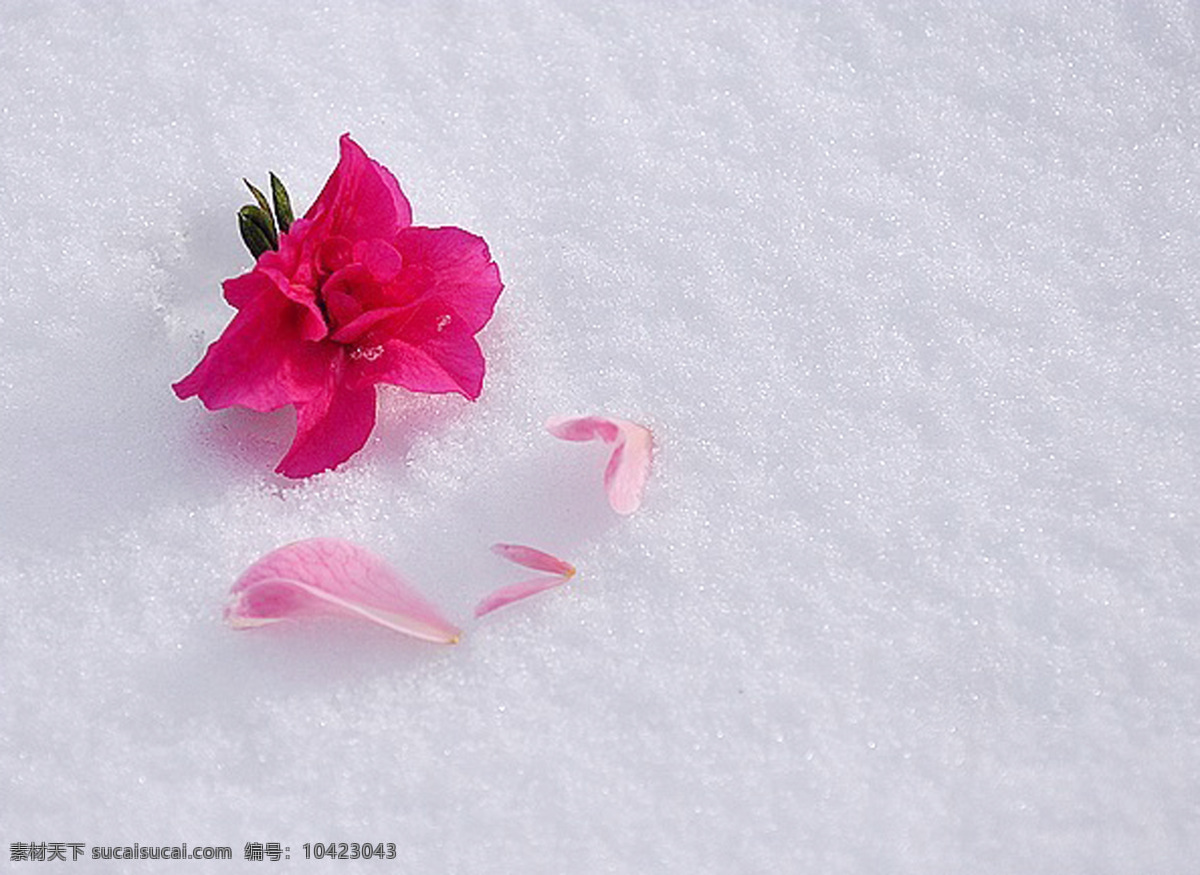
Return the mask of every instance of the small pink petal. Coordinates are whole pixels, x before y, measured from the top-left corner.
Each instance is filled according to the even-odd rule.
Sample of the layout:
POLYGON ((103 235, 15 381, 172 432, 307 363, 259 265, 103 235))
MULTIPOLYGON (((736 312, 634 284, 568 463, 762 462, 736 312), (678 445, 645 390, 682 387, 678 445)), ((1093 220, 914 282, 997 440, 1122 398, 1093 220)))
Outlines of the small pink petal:
POLYGON ((335 538, 314 538, 293 543, 268 553, 247 569, 233 585, 225 616, 234 628, 249 628, 289 619, 330 615, 358 617, 433 643, 456 643, 462 633, 378 556, 348 541, 335 538))
POLYGON ((653 439, 650 431, 644 426, 622 419, 592 416, 588 417, 555 417, 547 421, 546 427, 554 436, 571 441, 586 441, 596 439, 615 445, 606 468, 604 480, 610 504, 616 512, 625 515, 631 514, 639 508, 650 469, 653 439))
POLYGON ((569 578, 577 572, 574 566, 557 557, 534 548, 521 545, 498 543, 491 546, 492 551, 498 555, 510 561, 537 571, 543 571, 569 578))
POLYGON ((475 609, 475 617, 481 617, 493 611, 517 601, 561 585, 569 579, 569 575, 539 577, 504 586, 491 593, 479 602, 475 609))

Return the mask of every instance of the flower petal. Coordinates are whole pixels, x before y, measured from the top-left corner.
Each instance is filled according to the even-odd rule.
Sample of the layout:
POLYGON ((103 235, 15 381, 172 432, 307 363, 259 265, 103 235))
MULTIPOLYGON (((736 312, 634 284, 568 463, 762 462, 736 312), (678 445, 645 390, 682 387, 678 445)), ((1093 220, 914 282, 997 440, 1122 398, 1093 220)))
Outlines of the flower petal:
POLYGON ((341 236, 331 236, 321 241, 316 248, 315 255, 316 266, 320 272, 333 274, 354 262, 353 254, 354 244, 348 238, 341 236))
POLYGON ((225 299, 232 306, 240 310, 250 304, 262 294, 275 291, 276 283, 266 272, 257 270, 252 270, 244 274, 223 281, 222 286, 225 299))
POLYGON ((651 432, 644 426, 622 419, 593 416, 589 417, 556 417, 546 422, 546 428, 558 438, 573 441, 586 441, 598 438, 606 443, 615 445, 606 468, 604 480, 610 504, 616 512, 625 515, 635 512, 640 506, 651 463, 653 441, 651 432))
POLYGON ((555 556, 528 546, 502 543, 492 544, 491 550, 498 555, 510 561, 534 570, 547 572, 560 575, 566 578, 573 576, 576 572, 575 566, 555 556))
POLYGON ((503 288, 498 267, 492 260, 486 242, 481 238, 456 227, 408 227, 397 235, 396 246, 404 262, 403 280, 407 293, 415 297, 435 296, 441 299, 472 334, 478 332, 491 318, 496 301, 503 288))
POLYGON ((439 299, 430 299, 414 310, 400 310, 394 322, 381 322, 356 341, 358 348, 352 355, 355 384, 385 382, 401 386, 412 391, 430 393, 457 392, 474 401, 480 394, 485 370, 483 355, 471 331, 461 320, 456 318, 439 299))
POLYGON ((567 581, 570 577, 562 576, 545 576, 530 579, 501 587, 488 595, 478 603, 474 612, 476 617, 481 617, 493 611, 517 601, 561 585, 567 581))
MULTIPOLYGON (((331 338, 338 343, 357 345, 364 335, 382 322, 394 320, 400 315, 406 313, 406 307, 382 307, 357 313, 352 318, 337 323, 338 327, 331 338)), ((331 315, 333 315, 335 305, 343 305, 341 312, 348 316, 352 311, 351 306, 343 306, 347 296, 336 292, 328 294, 327 299, 331 315)), ((368 349, 375 344, 367 342, 361 345, 368 349)), ((351 302, 357 303, 350 297, 351 302)))
POLYGON ((262 412, 273 410, 291 403, 302 403, 322 392, 334 346, 308 342, 304 337, 309 314, 306 309, 275 291, 268 291, 258 295, 241 309, 190 374, 172 386, 180 400, 197 394, 208 409, 219 409, 236 405, 262 412))
POLYGON ((225 616, 235 628, 249 628, 289 619, 326 615, 338 615, 362 618, 423 640, 439 643, 456 643, 462 633, 405 580, 376 555, 343 539, 315 538, 294 543, 270 552, 247 569, 233 585, 225 616))
POLYGON ((344 356, 339 353, 327 373, 327 382, 323 392, 305 403, 297 404, 297 431, 291 447, 275 470, 290 478, 306 477, 335 467, 363 447, 374 425, 376 413, 376 392, 372 385, 351 386, 344 379, 344 356))
POLYGON ((396 249, 385 241, 377 239, 361 241, 354 246, 354 260, 368 269, 377 282, 384 284, 392 282, 401 271, 403 264, 401 255, 396 249))
POLYGON ((254 269, 247 273, 224 281, 222 285, 225 299, 239 311, 265 295, 282 296, 291 300, 302 308, 298 317, 302 339, 315 341, 324 338, 328 332, 325 321, 314 292, 303 285, 292 282, 287 273, 280 269, 281 261, 276 252, 269 251, 263 253, 254 269))
POLYGON ((401 230, 412 224, 411 207, 394 176, 383 166, 367 156, 365 151, 345 133, 340 140, 340 159, 338 165, 304 218, 311 220, 319 230, 320 238, 336 234, 355 240, 379 238, 390 240, 401 230))
POLYGON ((457 392, 471 400, 477 399, 482 390, 484 360, 478 344, 472 339, 459 345, 429 343, 418 347, 403 341, 394 341, 383 345, 383 353, 376 361, 367 363, 377 375, 375 379, 397 385, 414 392, 433 393, 457 392))

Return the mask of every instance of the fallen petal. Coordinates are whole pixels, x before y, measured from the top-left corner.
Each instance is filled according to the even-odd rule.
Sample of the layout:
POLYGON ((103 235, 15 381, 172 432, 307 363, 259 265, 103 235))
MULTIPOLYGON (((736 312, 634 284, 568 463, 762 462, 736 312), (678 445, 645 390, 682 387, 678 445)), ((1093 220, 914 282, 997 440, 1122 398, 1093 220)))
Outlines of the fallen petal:
POLYGON ((493 544, 491 548, 494 553, 515 563, 539 571, 543 571, 569 578, 577 572, 574 566, 559 558, 534 548, 521 545, 499 543, 493 544))
POLYGON ((557 575, 534 578, 501 587, 482 599, 475 609, 475 617, 481 617, 493 611, 517 601, 563 584, 568 580, 569 576, 557 575))
POLYGON ((625 515, 631 514, 639 508, 650 468, 653 442, 652 434, 645 426, 622 419, 591 416, 587 417, 556 417, 547 421, 546 426, 550 433, 564 440, 583 441, 598 439, 615 446, 605 471, 604 481, 610 504, 616 512, 625 515))
POLYGON ((334 538, 314 538, 293 543, 268 553, 247 569, 233 585, 225 616, 234 628, 249 628, 289 619, 331 615, 359 617, 426 641, 452 644, 458 642, 461 632, 407 582, 376 555, 345 540, 334 538))

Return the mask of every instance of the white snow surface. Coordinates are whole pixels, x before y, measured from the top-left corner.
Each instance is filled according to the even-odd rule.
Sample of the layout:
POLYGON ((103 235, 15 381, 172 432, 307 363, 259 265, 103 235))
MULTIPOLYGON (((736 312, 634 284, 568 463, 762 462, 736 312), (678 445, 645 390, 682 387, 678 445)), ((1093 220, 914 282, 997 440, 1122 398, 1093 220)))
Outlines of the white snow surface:
MULTIPOLYGON (((162 871, 579 872, 1182 873, 1200 860, 1200 407, 1200 6, 1179 2, 648 2, 46 3, 0 0, 0 840, 14 842, 231 845, 236 861, 160 864, 162 871), (480 401, 381 392, 379 425, 364 451, 338 470, 296 483, 271 473, 292 438, 292 413, 211 412, 170 392, 231 318, 219 282, 249 268, 233 214, 248 198, 240 180, 279 172, 302 211, 331 172, 344 130, 399 177, 421 225, 458 225, 487 238, 507 287, 481 340, 490 368, 480 401), (467 630, 460 645, 440 648, 346 620, 233 632, 220 614, 230 584, 255 558, 293 539, 344 536, 386 557, 467 630), (541 422, 563 413, 603 413, 649 424, 658 448, 643 510, 622 520, 603 501, 604 447, 556 442, 541 422), (487 551, 496 540, 529 544, 563 555, 581 571, 569 585, 474 623, 474 601, 522 573, 487 551), (303 842, 395 842, 396 861, 303 862, 303 842), (245 842, 290 846, 291 864, 243 863, 245 842)), ((152 871, 152 865, 86 861, 80 871, 152 871)))

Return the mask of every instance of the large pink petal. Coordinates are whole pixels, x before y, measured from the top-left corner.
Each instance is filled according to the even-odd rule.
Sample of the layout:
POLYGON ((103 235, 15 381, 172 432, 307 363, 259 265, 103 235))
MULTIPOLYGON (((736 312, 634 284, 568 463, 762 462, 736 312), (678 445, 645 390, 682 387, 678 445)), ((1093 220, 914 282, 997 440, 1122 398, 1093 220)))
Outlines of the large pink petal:
POLYGON ((401 278, 407 294, 415 298, 435 296, 443 301, 472 334, 477 333, 491 318, 496 301, 503 288, 498 267, 492 260, 486 243, 482 238, 455 227, 408 227, 397 236, 396 245, 405 264, 401 278))
POLYGON ((312 222, 319 238, 338 235, 354 240, 380 239, 391 240, 400 230, 412 224, 411 208, 396 179, 385 167, 368 157, 365 151, 345 133, 340 140, 340 159, 338 165, 304 218, 312 222))
POLYGON ((350 386, 345 380, 345 357, 339 352, 328 370, 325 391, 302 404, 297 404, 297 432, 291 448, 275 470, 291 478, 306 477, 335 467, 363 447, 374 425, 376 412, 376 392, 372 385, 350 386))
POLYGON ((323 392, 331 359, 338 348, 332 344, 316 343, 303 339, 309 323, 309 313, 305 308, 276 292, 268 291, 258 295, 242 308, 192 372, 172 387, 181 400, 197 394, 210 410, 236 405, 259 411, 273 410, 291 403, 302 403, 323 392))
POLYGON ((413 587, 375 554, 344 540, 326 537, 299 541, 266 554, 243 573, 234 584, 225 616, 235 628, 250 628, 289 619, 327 615, 349 616, 365 619, 406 634, 435 643, 456 643, 462 633, 413 587))
POLYGON ((557 557, 537 549, 522 545, 498 543, 492 545, 491 550, 498 555, 515 563, 534 570, 548 572, 570 578, 577 572, 574 566, 557 557))
POLYGON ((627 515, 636 511, 640 506, 651 463, 653 441, 651 432, 644 426, 621 419, 593 416, 589 417, 555 417, 546 423, 547 429, 558 438, 574 441, 586 441, 598 438, 614 447, 605 471, 604 482, 610 504, 616 512, 627 515))
POLYGON ((476 607, 474 612, 476 617, 481 617, 495 610, 544 591, 561 585, 567 581, 570 577, 558 576, 544 576, 526 580, 499 588, 482 599, 476 607))

